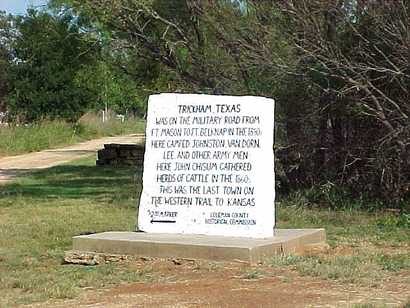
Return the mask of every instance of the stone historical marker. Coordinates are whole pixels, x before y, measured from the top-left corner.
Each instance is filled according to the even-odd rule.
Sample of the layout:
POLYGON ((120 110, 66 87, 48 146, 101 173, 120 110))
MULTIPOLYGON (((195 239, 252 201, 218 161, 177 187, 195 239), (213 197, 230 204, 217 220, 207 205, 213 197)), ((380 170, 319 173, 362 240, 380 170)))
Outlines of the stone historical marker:
POLYGON ((308 246, 324 244, 326 236, 323 229, 274 229, 275 221, 274 199, 275 195, 273 143, 274 135, 274 100, 266 98, 175 94, 152 95, 149 100, 144 164, 143 187, 138 213, 138 232, 109 232, 73 237, 73 248, 76 253, 130 254, 151 257, 227 260, 240 260, 256 263, 275 254, 302 251, 308 246))
POLYGON ((274 165, 273 150, 274 128, 274 100, 260 97, 243 97, 175 94, 161 94, 150 96, 146 134, 146 146, 143 181, 143 190, 139 210, 138 224, 139 230, 158 233, 202 234, 259 238, 272 237, 274 224, 274 165))

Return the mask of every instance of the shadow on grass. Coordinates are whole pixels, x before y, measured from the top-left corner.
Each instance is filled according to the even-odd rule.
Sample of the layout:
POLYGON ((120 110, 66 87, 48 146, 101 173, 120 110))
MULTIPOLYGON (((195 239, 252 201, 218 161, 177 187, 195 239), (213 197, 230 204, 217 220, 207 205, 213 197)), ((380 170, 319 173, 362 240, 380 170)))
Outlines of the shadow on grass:
POLYGON ((17 196, 40 199, 60 198, 73 199, 91 199, 95 200, 104 199, 109 199, 121 195, 132 197, 141 189, 142 167, 136 167, 118 168, 106 166, 93 166, 92 165, 68 165, 58 166, 39 171, 34 172, 21 179, 16 182, 0 186, 0 200, 17 196))

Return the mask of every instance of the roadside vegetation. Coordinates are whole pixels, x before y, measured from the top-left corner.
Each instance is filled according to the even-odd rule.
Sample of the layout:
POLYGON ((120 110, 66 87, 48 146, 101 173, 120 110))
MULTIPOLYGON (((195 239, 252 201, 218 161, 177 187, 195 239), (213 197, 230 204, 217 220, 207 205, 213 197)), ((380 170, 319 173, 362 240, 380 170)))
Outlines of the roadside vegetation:
MULTIPOLYGON (((39 171, 0 188, 0 295, 0 306, 9 306, 39 302, 48 300, 73 298, 86 289, 106 287, 126 282, 150 282, 165 278, 163 273, 151 267, 149 262, 144 265, 137 265, 131 261, 90 266, 63 264, 64 252, 71 249, 71 236, 104 231, 130 231, 136 228, 136 207, 141 189, 141 169, 116 169, 109 167, 96 167, 94 158, 86 158, 70 164, 39 171)), ((293 275, 285 276, 283 270, 316 279, 335 280, 348 285, 377 288, 393 279, 399 279, 405 288, 410 288, 410 219, 408 215, 400 215, 379 209, 370 212, 358 207, 333 210, 325 206, 307 202, 303 193, 290 196, 277 204, 278 228, 292 228, 325 227, 330 248, 302 256, 281 256, 267 260, 264 265, 246 270, 240 279, 260 279, 273 270, 280 270, 284 279, 291 281, 293 275)), ((215 272, 225 267, 209 266, 215 272)))
POLYGON ((15 155, 51 148, 68 145, 87 140, 107 136, 113 136, 139 133, 143 133, 145 128, 145 120, 132 117, 128 118, 123 122, 115 118, 111 118, 107 121, 103 123, 100 117, 92 113, 89 113, 81 118, 78 122, 73 124, 62 120, 46 121, 24 125, 20 125, 0 126, 0 156, 15 155))
POLYGON ((287 228, 317 228, 324 227, 326 231, 328 248, 321 251, 312 251, 303 256, 287 255, 280 255, 266 262, 271 266, 277 268, 285 268, 294 270, 303 276, 317 277, 323 279, 338 280, 347 284, 357 284, 372 287, 376 287, 387 283, 391 275, 400 275, 410 288, 410 215, 393 213, 383 210, 377 210, 370 212, 365 209, 357 208, 333 210, 324 208, 314 204, 306 208, 306 202, 294 197, 278 204, 279 210, 278 218, 280 227, 287 228))

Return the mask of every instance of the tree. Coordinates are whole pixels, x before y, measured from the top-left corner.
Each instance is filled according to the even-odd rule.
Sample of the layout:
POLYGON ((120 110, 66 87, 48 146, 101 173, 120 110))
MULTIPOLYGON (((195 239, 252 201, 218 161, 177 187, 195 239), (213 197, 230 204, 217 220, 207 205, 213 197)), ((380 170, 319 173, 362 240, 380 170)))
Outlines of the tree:
POLYGON ((76 78, 76 84, 84 86, 94 92, 97 99, 95 100, 93 105, 90 105, 90 108, 97 109, 103 109, 107 107, 115 112, 125 114, 129 112, 142 115, 145 114, 145 105, 141 87, 128 75, 117 68, 113 67, 109 59, 102 58, 91 65, 85 66, 79 73, 76 78))
POLYGON ((225 0, 180 0, 176 1, 156 0, 70 0, 70 4, 79 12, 88 16, 107 36, 112 55, 119 67, 136 80, 149 71, 149 77, 157 82, 151 92, 178 91, 242 95, 249 94, 275 97, 278 104, 277 122, 283 138, 277 155, 284 168, 289 184, 294 188, 324 185, 343 188, 357 195, 367 194, 398 202, 410 194, 410 107, 408 100, 410 88, 409 55, 410 14, 408 1, 354 0, 294 0, 272 1, 248 0, 237 1, 225 0))
POLYGON ((399 201, 409 194, 410 182, 410 106, 408 102, 410 91, 410 47, 408 38, 410 31, 410 8, 407 1, 388 2, 384 1, 303 1, 283 1, 279 6, 289 22, 283 29, 291 29, 288 34, 296 49, 303 70, 298 72, 292 69, 292 73, 302 74, 317 90, 318 100, 311 114, 315 114, 316 139, 308 138, 316 146, 310 147, 316 154, 314 169, 321 170, 320 180, 346 185, 359 195, 365 192, 392 200, 399 201))
POLYGON ((11 62, 11 51, 10 44, 12 40, 13 36, 12 18, 5 13, 0 11, 0 112, 4 112, 6 109, 6 103, 5 99, 9 92, 9 80, 8 73, 11 62))
MULTIPOLYGON (((254 76, 248 76, 248 72, 242 66, 245 62, 237 47, 234 35, 241 29, 249 34, 252 29, 246 28, 252 24, 245 22, 253 16, 243 14, 237 4, 230 1, 188 1, 184 0, 172 1, 159 0, 149 1, 141 1, 119 0, 112 1, 102 0, 92 0, 82 1, 72 0, 63 2, 73 5, 78 15, 86 14, 99 29, 108 34, 111 54, 117 61, 117 65, 140 83, 158 79, 157 87, 151 85, 153 92, 162 90, 193 91, 205 93, 248 94, 254 90, 251 88, 261 84, 249 80, 254 76)), ((262 76, 263 72, 253 67, 252 74, 258 77, 262 76)))
POLYGON ((29 10, 26 16, 17 18, 18 37, 13 45, 15 56, 10 72, 12 91, 9 97, 9 101, 12 113, 26 121, 31 121, 43 118, 61 118, 73 121, 79 118, 96 99, 95 94, 88 88, 76 82, 77 74, 88 64, 92 63, 98 54, 98 41, 91 40, 81 30, 81 25, 78 20, 68 12, 54 16, 46 12, 38 12, 34 10, 29 10))

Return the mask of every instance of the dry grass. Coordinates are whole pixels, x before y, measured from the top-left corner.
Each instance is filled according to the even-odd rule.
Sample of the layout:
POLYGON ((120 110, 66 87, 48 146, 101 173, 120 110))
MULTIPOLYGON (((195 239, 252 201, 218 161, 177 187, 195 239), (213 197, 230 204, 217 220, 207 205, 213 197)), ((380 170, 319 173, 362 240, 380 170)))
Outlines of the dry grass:
POLYGON ((45 121, 38 123, 16 126, 0 126, 0 156, 14 155, 42 150, 76 143, 82 141, 105 136, 112 136, 144 132, 145 123, 142 119, 130 118, 123 122, 112 118, 104 124, 98 116, 90 113, 81 118, 76 124, 73 124, 62 121, 45 121))

